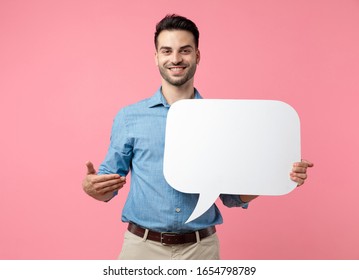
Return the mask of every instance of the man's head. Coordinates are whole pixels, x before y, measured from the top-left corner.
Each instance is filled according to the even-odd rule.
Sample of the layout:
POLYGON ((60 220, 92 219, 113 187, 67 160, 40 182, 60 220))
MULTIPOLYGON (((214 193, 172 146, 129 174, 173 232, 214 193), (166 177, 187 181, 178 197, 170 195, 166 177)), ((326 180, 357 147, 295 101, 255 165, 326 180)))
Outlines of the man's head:
POLYGON ((161 20, 156 26, 156 30, 154 38, 154 42, 157 51, 158 46, 158 42, 157 40, 160 33, 165 30, 171 31, 176 30, 181 30, 191 32, 194 38, 195 47, 198 49, 199 43, 199 31, 195 23, 188 19, 184 17, 174 14, 170 15, 168 15, 161 20))
POLYGON ((156 52, 155 54, 156 64, 159 68, 160 73, 163 79, 163 82, 173 86, 179 87, 191 83, 193 84, 193 78, 196 71, 196 67, 200 59, 200 53, 198 49, 198 43, 199 33, 195 24, 191 21, 183 17, 175 15, 168 15, 158 23, 156 27, 155 40, 156 52))

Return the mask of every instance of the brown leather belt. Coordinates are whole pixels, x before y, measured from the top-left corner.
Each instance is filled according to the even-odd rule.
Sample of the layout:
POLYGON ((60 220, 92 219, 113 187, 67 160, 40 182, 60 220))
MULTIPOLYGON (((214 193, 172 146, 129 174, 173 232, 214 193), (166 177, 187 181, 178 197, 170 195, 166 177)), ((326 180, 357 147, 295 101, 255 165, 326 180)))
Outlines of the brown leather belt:
MULTIPOLYGON (((158 232, 149 230, 147 237, 147 239, 159 242, 164 245, 169 245, 189 243, 197 243, 196 232, 193 232, 180 234, 168 232, 158 232)), ((128 231, 142 238, 144 236, 146 229, 132 223, 129 223, 128 227, 128 231)), ((207 228, 198 231, 200 240, 209 236, 210 236, 216 232, 215 225, 207 228)))

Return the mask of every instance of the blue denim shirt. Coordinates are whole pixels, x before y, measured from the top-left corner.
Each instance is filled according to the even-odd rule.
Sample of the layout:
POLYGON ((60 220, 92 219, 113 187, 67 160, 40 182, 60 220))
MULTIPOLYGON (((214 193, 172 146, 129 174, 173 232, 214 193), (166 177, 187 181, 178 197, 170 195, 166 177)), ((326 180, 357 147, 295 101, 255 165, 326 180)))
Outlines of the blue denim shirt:
MULTIPOLYGON (((160 88, 152 97, 126 107, 119 111, 114 121, 111 136, 111 140, 108 152, 103 162, 100 166, 98 174, 108 174, 115 173, 125 176, 131 171, 131 184, 128 196, 122 212, 122 221, 135 223, 145 228, 161 232, 175 232, 179 233, 193 231, 222 223, 222 217, 219 210, 215 204, 202 215, 189 223, 185 224, 196 205, 199 195, 179 192, 170 186, 166 181, 163 174, 163 164, 166 121, 168 111, 170 107, 163 95, 160 88)), ((227 207, 241 207, 246 208, 248 204, 241 202, 238 195, 227 195, 223 194, 219 196, 227 207)), ((194 98, 202 98, 196 89, 194 98)))

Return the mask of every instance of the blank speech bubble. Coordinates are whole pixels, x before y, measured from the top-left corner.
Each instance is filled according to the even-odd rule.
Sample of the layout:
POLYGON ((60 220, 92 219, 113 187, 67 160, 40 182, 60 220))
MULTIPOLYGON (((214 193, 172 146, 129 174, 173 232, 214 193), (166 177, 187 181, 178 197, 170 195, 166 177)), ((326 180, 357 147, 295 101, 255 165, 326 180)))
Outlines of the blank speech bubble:
POLYGON ((289 175, 293 163, 300 161, 300 123, 298 115, 291 106, 281 101, 263 100, 228 100, 206 99, 189 99, 176 102, 170 107, 167 118, 163 172, 166 180, 172 187, 181 192, 188 193, 199 193, 199 199, 193 212, 186 222, 190 222, 200 216, 211 207, 220 194, 275 195, 284 195, 293 190, 297 184, 291 180, 289 175))

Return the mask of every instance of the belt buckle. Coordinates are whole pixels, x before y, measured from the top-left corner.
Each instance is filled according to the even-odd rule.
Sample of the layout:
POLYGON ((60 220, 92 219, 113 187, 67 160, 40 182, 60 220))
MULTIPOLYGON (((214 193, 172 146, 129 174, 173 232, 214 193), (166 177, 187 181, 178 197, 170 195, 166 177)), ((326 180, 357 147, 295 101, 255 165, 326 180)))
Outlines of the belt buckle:
POLYGON ((160 243, 165 246, 170 245, 172 245, 164 242, 163 243, 164 236, 174 237, 178 235, 177 233, 171 232, 161 232, 160 235, 160 243))

